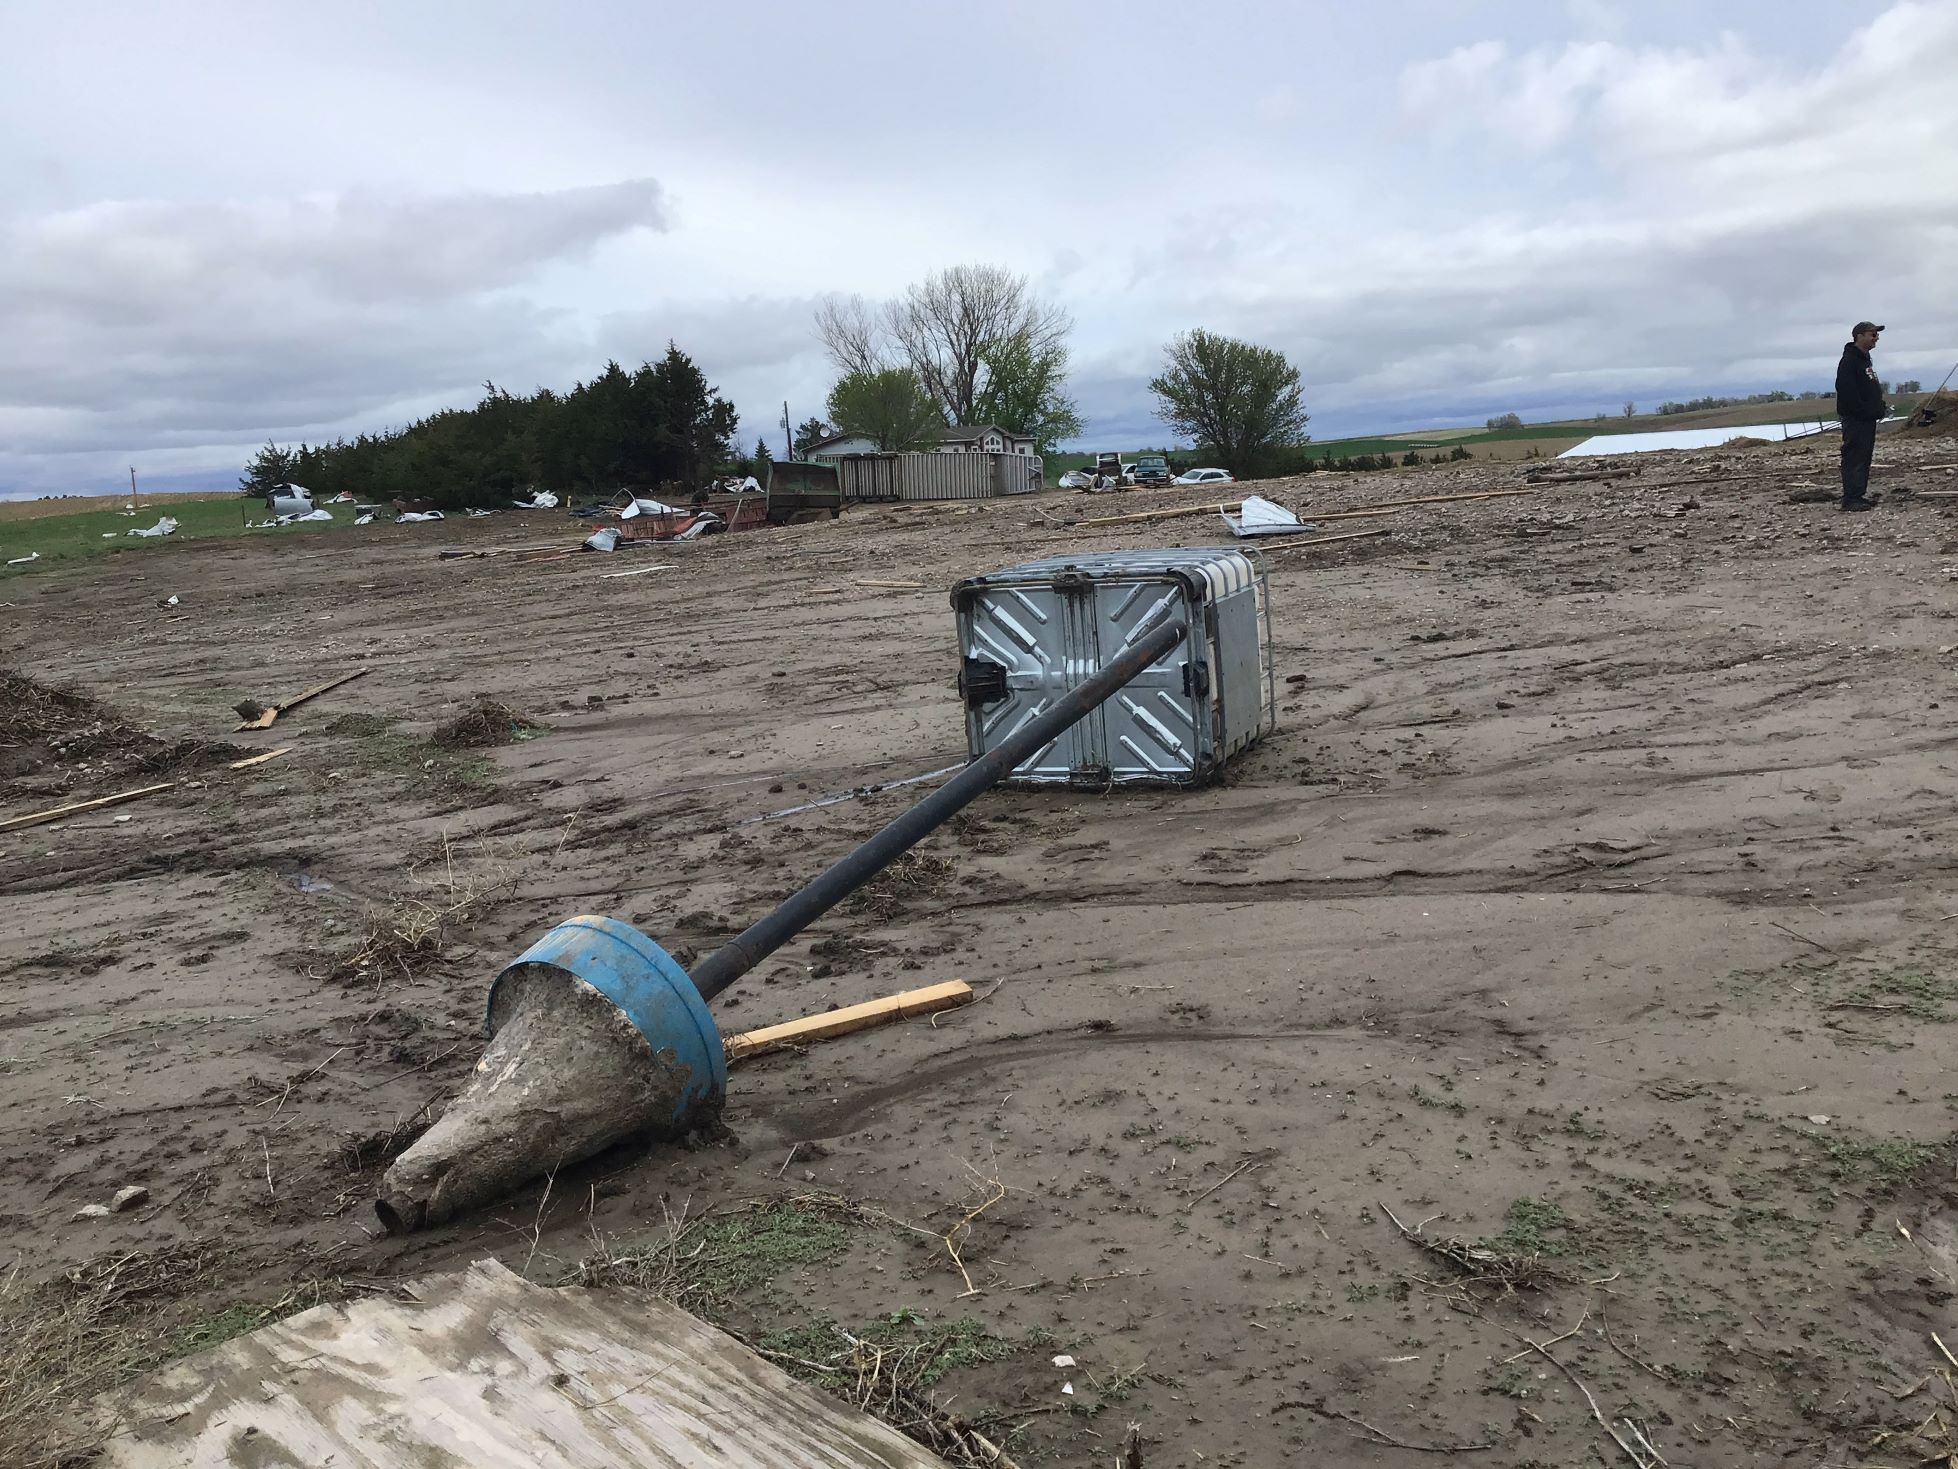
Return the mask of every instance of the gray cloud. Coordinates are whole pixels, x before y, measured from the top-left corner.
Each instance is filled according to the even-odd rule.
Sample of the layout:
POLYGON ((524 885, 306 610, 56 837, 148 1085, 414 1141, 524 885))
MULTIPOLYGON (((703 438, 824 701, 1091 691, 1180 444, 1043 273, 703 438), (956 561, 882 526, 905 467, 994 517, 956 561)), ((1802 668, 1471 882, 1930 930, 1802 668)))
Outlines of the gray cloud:
POLYGON ((1004 0, 1003 26, 1039 26, 1042 42, 994 73, 970 56, 971 25, 955 11, 867 0, 846 25, 808 6, 662 11, 597 0, 579 28, 512 5, 466 49, 444 45, 478 10, 449 0, 347 16, 332 31, 220 0, 194 38, 153 7, 100 0, 118 20, 83 37, 54 7, 12 6, 0 20, 0 125, 26 144, 0 160, 0 315, 13 331, 0 365, 0 489, 91 488, 129 463, 229 480, 253 443, 387 425, 474 394, 485 377, 521 389, 588 376, 609 356, 636 363, 677 340, 747 414, 743 437, 819 409, 828 375, 808 329, 812 300, 831 289, 884 297, 945 264, 982 259, 1023 271, 1075 317, 1075 389, 1097 443, 1160 441, 1145 386, 1169 335, 1200 324, 1284 348, 1300 364, 1319 436, 1516 411, 1595 411, 1625 398, 1821 383, 1848 321, 1887 319, 1886 372, 1937 378, 1958 354, 1958 304, 1943 277, 1958 240, 1958 3, 1903 3, 1861 13, 1817 0, 1724 7, 1714 35, 1700 6, 1571 0, 1561 7, 1493 8, 1410 0, 1389 29, 1368 13, 1243 0, 1229 26, 1191 25, 1184 10, 1150 0, 1123 9, 1004 0), (730 88, 715 61, 756 56, 764 35, 820 86, 730 88), (1188 106, 1102 105, 1081 62, 1089 55, 1106 74, 1148 76, 1188 106), (239 116, 236 78, 277 74, 283 103, 239 116), (103 84, 79 101, 64 78, 84 64, 103 84))
POLYGON ((167 449, 201 443, 229 446, 398 421, 497 376, 561 378, 586 364, 589 334, 569 311, 510 291, 544 269, 587 258, 603 241, 634 231, 671 227, 659 184, 640 178, 612 185, 542 193, 389 199, 374 194, 256 204, 114 203, 14 220, 0 228, 0 317, 16 325, 18 349, 0 359, 0 479, 31 476, 34 461, 99 447, 167 449))

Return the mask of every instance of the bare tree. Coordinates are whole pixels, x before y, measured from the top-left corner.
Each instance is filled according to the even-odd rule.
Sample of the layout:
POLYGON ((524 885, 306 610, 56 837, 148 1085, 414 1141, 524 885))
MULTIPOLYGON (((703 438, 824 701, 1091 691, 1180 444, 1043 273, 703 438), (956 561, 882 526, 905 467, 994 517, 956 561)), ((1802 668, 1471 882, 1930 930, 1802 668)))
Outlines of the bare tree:
MULTIPOLYGON (((972 424, 996 361, 1023 360, 1051 363, 1056 394, 1064 387, 1067 335, 1073 325, 1065 310, 1035 298, 1026 277, 996 266, 968 265, 945 269, 909 286, 901 298, 876 307, 859 296, 828 295, 817 304, 816 330, 839 375, 873 374, 896 365, 908 366, 952 425, 972 424)), ((1014 432, 1033 432, 1033 423, 1001 424, 1014 432)))
POLYGON ((839 375, 872 374, 891 365, 884 351, 884 325, 877 309, 858 295, 831 295, 821 298, 816 309, 816 330, 839 375))
POLYGON ((973 265, 948 268, 910 286, 903 297, 885 307, 885 330, 953 425, 971 423, 988 353, 1008 343, 1019 344, 1036 354, 1061 346, 1073 323, 1064 310, 1033 297, 1026 278, 996 266, 973 265))

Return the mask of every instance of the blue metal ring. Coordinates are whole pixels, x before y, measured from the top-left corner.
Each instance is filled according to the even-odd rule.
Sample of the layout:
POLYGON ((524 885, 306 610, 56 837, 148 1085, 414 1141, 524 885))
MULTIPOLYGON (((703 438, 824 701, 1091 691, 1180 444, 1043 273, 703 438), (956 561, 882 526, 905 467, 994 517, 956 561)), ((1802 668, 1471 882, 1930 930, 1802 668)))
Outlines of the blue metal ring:
POLYGON ((497 989, 514 970, 533 963, 568 972, 605 996, 633 1023, 657 1054, 667 1053, 693 1077, 674 1114, 676 1125, 702 1104, 719 1101, 726 1093, 727 1075, 724 1043, 711 1013, 684 969, 653 939, 629 924, 599 915, 579 915, 557 925, 521 954, 498 978, 490 991, 489 1014, 494 1015, 497 989))

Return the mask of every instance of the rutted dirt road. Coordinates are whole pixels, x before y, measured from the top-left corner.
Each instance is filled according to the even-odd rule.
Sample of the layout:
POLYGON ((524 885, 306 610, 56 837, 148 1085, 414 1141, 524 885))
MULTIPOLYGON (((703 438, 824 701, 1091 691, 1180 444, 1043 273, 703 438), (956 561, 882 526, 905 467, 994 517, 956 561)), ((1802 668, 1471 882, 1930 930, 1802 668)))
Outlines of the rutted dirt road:
MULTIPOLYGON (((975 1320, 1016 1354, 959 1368, 939 1386, 1032 1463, 1105 1463, 1132 1418, 1153 1465, 1424 1464, 1452 1444, 1478 1465, 1622 1463, 1651 1446, 1673 1465, 1916 1463, 1949 1449, 1957 1408, 1932 1332, 1958 1347, 1958 1176, 1946 1059, 1958 1010, 1958 529, 1949 500, 1906 500, 1855 518, 1788 494, 1830 480, 1827 450, 1781 449, 1649 459, 1636 478, 1397 512, 1387 537, 1269 555, 1282 709, 1278 732, 1202 792, 989 794, 880 886, 764 965, 720 1005, 728 1031, 956 976, 988 996, 971 1010, 738 1066, 722 1139, 607 1156, 479 1216, 407 1241, 376 1238, 368 1206, 387 1139, 453 1091, 475 1056, 487 980, 540 931, 579 910, 635 921, 685 958, 712 947, 915 798, 917 787, 811 803, 955 764, 964 753, 948 586, 961 576, 1056 551, 1218 541, 1215 518, 1072 530, 1041 518, 1108 511, 1112 497, 851 511, 839 520, 624 557, 438 562, 435 550, 576 537, 540 514, 276 544, 189 545, 0 583, 0 665, 92 695, 151 733, 293 752, 247 771, 200 763, 160 797, 1 837, 0 1267, 18 1263, 17 1304, 126 1259, 156 1270, 112 1307, 133 1339, 173 1351, 291 1305, 493 1253, 537 1279, 741 1200, 832 1195, 919 1227, 850 1226, 850 1245, 741 1293, 725 1318, 759 1340, 813 1318, 975 1320), (539 737, 471 756, 425 740, 480 692, 551 726, 539 737), (372 671, 258 734, 233 734, 235 699, 274 699, 356 666, 372 671), (380 914, 444 918, 421 953, 354 953, 380 914), (940 1241, 996 1179, 1008 1192, 962 1238, 968 1286, 940 1241), (70 1220, 127 1183, 151 1191, 129 1214, 70 1220)), ((1520 480, 1520 470, 1473 467, 1259 487, 1319 510, 1520 480)), ((1 816, 140 783, 114 761, 45 753, 10 764, 1 816)), ((1923 489, 1955 485, 1926 448, 1886 441, 1878 480, 1923 489)))

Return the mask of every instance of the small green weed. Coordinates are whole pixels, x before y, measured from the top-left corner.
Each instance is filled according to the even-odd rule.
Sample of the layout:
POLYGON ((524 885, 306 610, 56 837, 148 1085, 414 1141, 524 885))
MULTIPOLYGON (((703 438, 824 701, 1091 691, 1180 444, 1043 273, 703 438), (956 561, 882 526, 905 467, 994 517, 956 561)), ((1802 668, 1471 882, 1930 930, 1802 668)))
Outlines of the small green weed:
POLYGON ((1489 1248, 1513 1254, 1558 1256, 1567 1252, 1568 1241, 1557 1236, 1567 1234, 1570 1228, 1570 1220, 1561 1207, 1550 1201, 1523 1196, 1511 1202, 1505 1213, 1505 1226, 1501 1232, 1485 1242, 1489 1248))
POLYGON ((1890 1190, 1901 1186, 1940 1151, 1942 1145, 1903 1139, 1860 1139, 1838 1136, 1824 1136, 1819 1139, 1827 1166, 1835 1179, 1875 1190, 1890 1190))
POLYGON ((1844 1007, 1894 1011, 1912 1019, 1933 1023, 1948 1022, 1956 1018, 1946 1007, 1948 1001, 1958 1000, 1958 985, 1922 973, 1896 972, 1873 976, 1851 993, 1844 1007))

